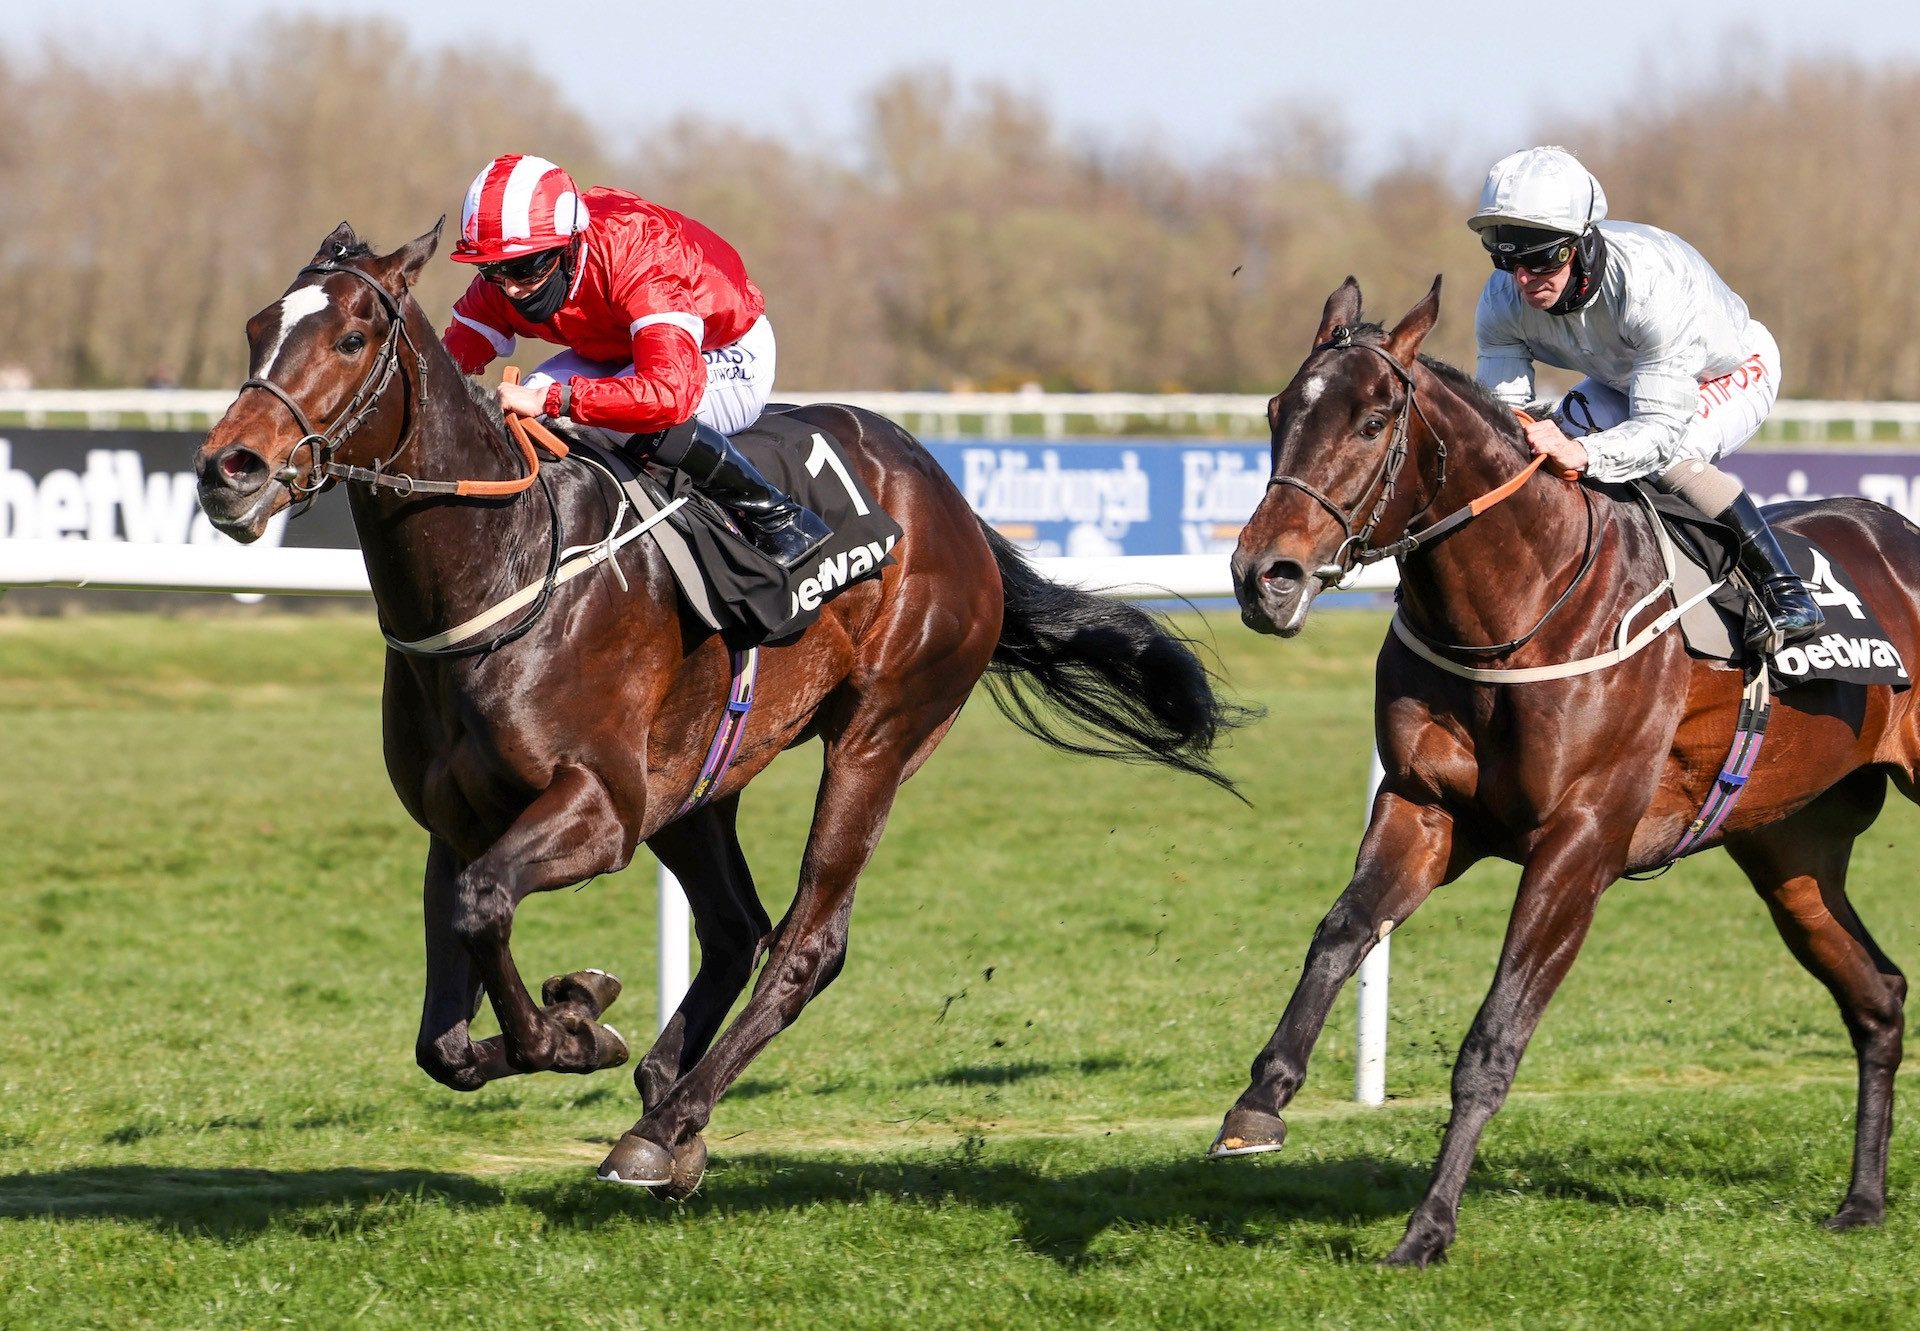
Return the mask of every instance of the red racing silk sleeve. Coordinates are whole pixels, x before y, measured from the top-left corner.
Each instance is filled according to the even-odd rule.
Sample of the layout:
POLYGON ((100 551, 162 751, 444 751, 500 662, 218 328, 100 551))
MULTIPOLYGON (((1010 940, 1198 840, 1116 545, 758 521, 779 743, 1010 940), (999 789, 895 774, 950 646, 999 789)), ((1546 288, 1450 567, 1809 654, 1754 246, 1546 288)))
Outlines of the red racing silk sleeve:
POLYGON ((653 243, 634 249, 626 263, 614 265, 608 302, 627 322, 632 344, 633 374, 624 377, 593 379, 577 376, 570 380, 569 414, 579 422, 636 433, 651 432, 678 425, 693 416, 706 390, 706 369, 702 354, 706 327, 694 295, 700 270, 698 256, 687 249, 677 233, 653 230, 647 238, 653 243))
POLYGON ((493 359, 511 354, 516 341, 506 314, 507 304, 505 297, 494 284, 476 276, 466 292, 455 302, 451 319, 443 336, 443 344, 465 375, 479 374, 493 359))

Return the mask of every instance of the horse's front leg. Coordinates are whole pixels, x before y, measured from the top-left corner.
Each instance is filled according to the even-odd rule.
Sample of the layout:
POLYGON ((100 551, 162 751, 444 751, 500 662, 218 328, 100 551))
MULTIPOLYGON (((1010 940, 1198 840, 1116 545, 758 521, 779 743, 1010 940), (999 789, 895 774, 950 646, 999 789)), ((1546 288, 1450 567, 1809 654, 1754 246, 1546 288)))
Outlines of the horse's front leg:
POLYGON ((479 1007, 481 985, 470 955, 452 930, 458 866, 451 848, 437 836, 430 842, 423 893, 426 963, 426 988, 415 1052, 418 1065, 437 1081, 458 1090, 476 1090, 490 1080, 513 1074, 498 1041, 474 1042, 468 1028, 479 1007))
MULTIPOLYGON (((534 1003, 511 956, 509 941, 515 908, 527 895, 570 885, 626 867, 636 845, 598 776, 582 767, 564 767, 496 843, 453 878, 446 928, 467 954, 500 1024, 498 1055, 515 1071, 589 1072, 625 1062, 628 1050, 618 1035, 594 1020, 602 1003, 582 991, 577 1001, 565 1001, 578 985, 561 984, 554 1006, 544 1011, 534 1003)), ((494 1058, 489 1042, 481 1042, 481 1060, 494 1058)))
MULTIPOLYGON (((1553 829, 1525 865, 1494 982, 1463 1043, 1452 1076, 1452 1112, 1427 1193, 1411 1215, 1405 1235, 1385 1264, 1425 1266, 1443 1257, 1455 1234, 1459 1203, 1482 1132, 1508 1094, 1522 1054, 1548 1004, 1573 963, 1589 929, 1599 897, 1624 869, 1628 848, 1620 837, 1609 837, 1601 830, 1606 824, 1631 826, 1634 821, 1588 812, 1569 816, 1578 826, 1553 829)), ((1588 808, 1575 794, 1566 801, 1570 808, 1588 808)))
MULTIPOLYGON (((426 963, 426 984, 415 1059, 430 1076, 455 1090, 472 1091, 491 1081, 521 1072, 507 1060, 504 1041, 499 1035, 476 1041, 471 1038, 470 1023, 477 1010, 483 988, 470 952, 452 929, 458 893, 459 866, 450 847, 436 836, 430 844, 423 893, 426 963)), ((548 980, 548 1016, 569 1026, 596 1020, 618 992, 618 981, 600 972, 581 972, 548 980)), ((607 1066, 618 1065, 619 1036, 605 1027, 607 1066)))
POLYGON ((1220 1157, 1279 1150, 1287 1131, 1280 1113, 1300 1089, 1311 1053, 1338 993, 1374 946, 1413 912, 1435 888, 1463 871, 1469 859, 1456 851, 1453 816, 1436 806, 1412 803, 1385 790, 1377 798, 1352 879, 1318 927, 1296 987, 1276 1031, 1253 1063, 1251 1083, 1227 1115, 1209 1154, 1220 1157))

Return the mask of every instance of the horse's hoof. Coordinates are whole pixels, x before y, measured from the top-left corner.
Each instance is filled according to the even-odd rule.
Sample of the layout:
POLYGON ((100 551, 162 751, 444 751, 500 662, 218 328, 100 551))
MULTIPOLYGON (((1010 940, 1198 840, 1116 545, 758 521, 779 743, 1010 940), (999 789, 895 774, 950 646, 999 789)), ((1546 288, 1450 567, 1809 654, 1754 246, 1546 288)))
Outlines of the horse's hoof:
POLYGON ((1256 1110, 1235 1107, 1226 1117, 1218 1135, 1208 1151, 1209 1158, 1222 1158, 1276 1151, 1282 1148, 1286 1135, 1286 1124, 1281 1117, 1256 1110))
POLYGON ((589 1019, 576 1010, 564 1008, 552 1018, 562 1031, 586 1036, 591 1043, 587 1067, 568 1066, 557 1070, 587 1073, 620 1066, 628 1060, 631 1053, 626 1042, 616 1029, 589 1019))
POLYGON ((623 989, 621 983, 616 977, 597 969, 589 969, 547 978, 542 987, 542 1005, 550 1007, 569 1002, 577 1002, 588 1008, 595 1017, 600 1016, 618 997, 623 989))
POLYGON ((629 1046, 617 1030, 609 1025, 595 1025, 595 1054, 597 1070, 617 1067, 625 1064, 630 1056, 629 1046))
POLYGON ((1445 1262, 1452 1235, 1429 1222, 1416 1220, 1393 1251, 1377 1265, 1384 1268, 1423 1268, 1445 1262))
POLYGON ((599 1168, 597 1177, 602 1181, 654 1188, 669 1188, 674 1184, 675 1160, 664 1147, 628 1131, 616 1144, 599 1168))
POLYGON ((649 1190, 655 1198, 668 1201, 683 1201, 694 1193, 702 1180, 708 1161, 708 1152, 703 1137, 697 1135, 673 1153, 672 1164, 672 1176, 668 1184, 652 1186, 649 1190))
POLYGON ((1884 1206, 1849 1200, 1834 1214, 1821 1222, 1822 1226, 1830 1231, 1841 1232, 1861 1227, 1878 1226, 1884 1222, 1884 1206))

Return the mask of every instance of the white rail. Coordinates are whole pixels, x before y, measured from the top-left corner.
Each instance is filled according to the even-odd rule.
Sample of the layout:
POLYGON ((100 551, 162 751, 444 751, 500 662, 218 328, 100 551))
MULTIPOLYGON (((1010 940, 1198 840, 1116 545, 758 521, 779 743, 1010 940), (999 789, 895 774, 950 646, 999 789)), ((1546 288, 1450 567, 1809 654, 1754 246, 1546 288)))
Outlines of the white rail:
MULTIPOLYGON (((868 407, 928 437, 1062 438, 1072 434, 1114 434, 1142 427, 1177 434, 1264 437, 1267 397, 1255 394, 1209 394, 896 392, 871 390, 801 391, 780 389, 780 399, 797 402, 846 402, 868 407)), ((205 428, 224 412, 235 394, 224 390, 0 390, 0 421, 19 420, 31 428, 76 421, 93 428, 135 425, 180 429, 205 428)), ((1761 438, 1865 442, 1885 433, 1904 441, 1920 440, 1920 401, 1783 400, 1776 403, 1761 438)))
MULTIPOLYGON (((362 558, 358 550, 281 547, 244 547, 224 542, 211 545, 172 545, 74 540, 6 540, 0 540, 0 587, 27 587, 318 595, 368 595, 369 588, 362 558)), ((1225 555, 1150 556, 1041 557, 1032 562, 1046 577, 1093 592, 1140 599, 1158 596, 1215 597, 1233 594, 1225 555)), ((1392 567, 1381 563, 1362 571, 1350 586, 1357 590, 1385 590, 1396 585, 1392 567)))

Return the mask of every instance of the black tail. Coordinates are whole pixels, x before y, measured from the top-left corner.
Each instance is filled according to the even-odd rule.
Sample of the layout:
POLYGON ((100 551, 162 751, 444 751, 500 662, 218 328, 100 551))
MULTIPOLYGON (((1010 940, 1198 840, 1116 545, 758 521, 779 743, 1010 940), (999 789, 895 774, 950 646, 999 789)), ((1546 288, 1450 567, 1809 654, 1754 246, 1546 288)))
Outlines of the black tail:
POLYGON ((1232 791, 1234 784, 1211 763, 1211 749, 1223 733, 1259 714, 1217 698, 1210 675, 1187 641, 1154 616, 1119 599, 1102 597, 1049 581, 1034 570, 1008 540, 981 523, 1002 577, 1005 604, 1003 628, 989 668, 989 688, 999 709, 1021 729, 1053 747, 1083 755, 1159 763, 1204 778, 1232 791), (1073 723, 1062 726, 1061 713, 1073 723))

